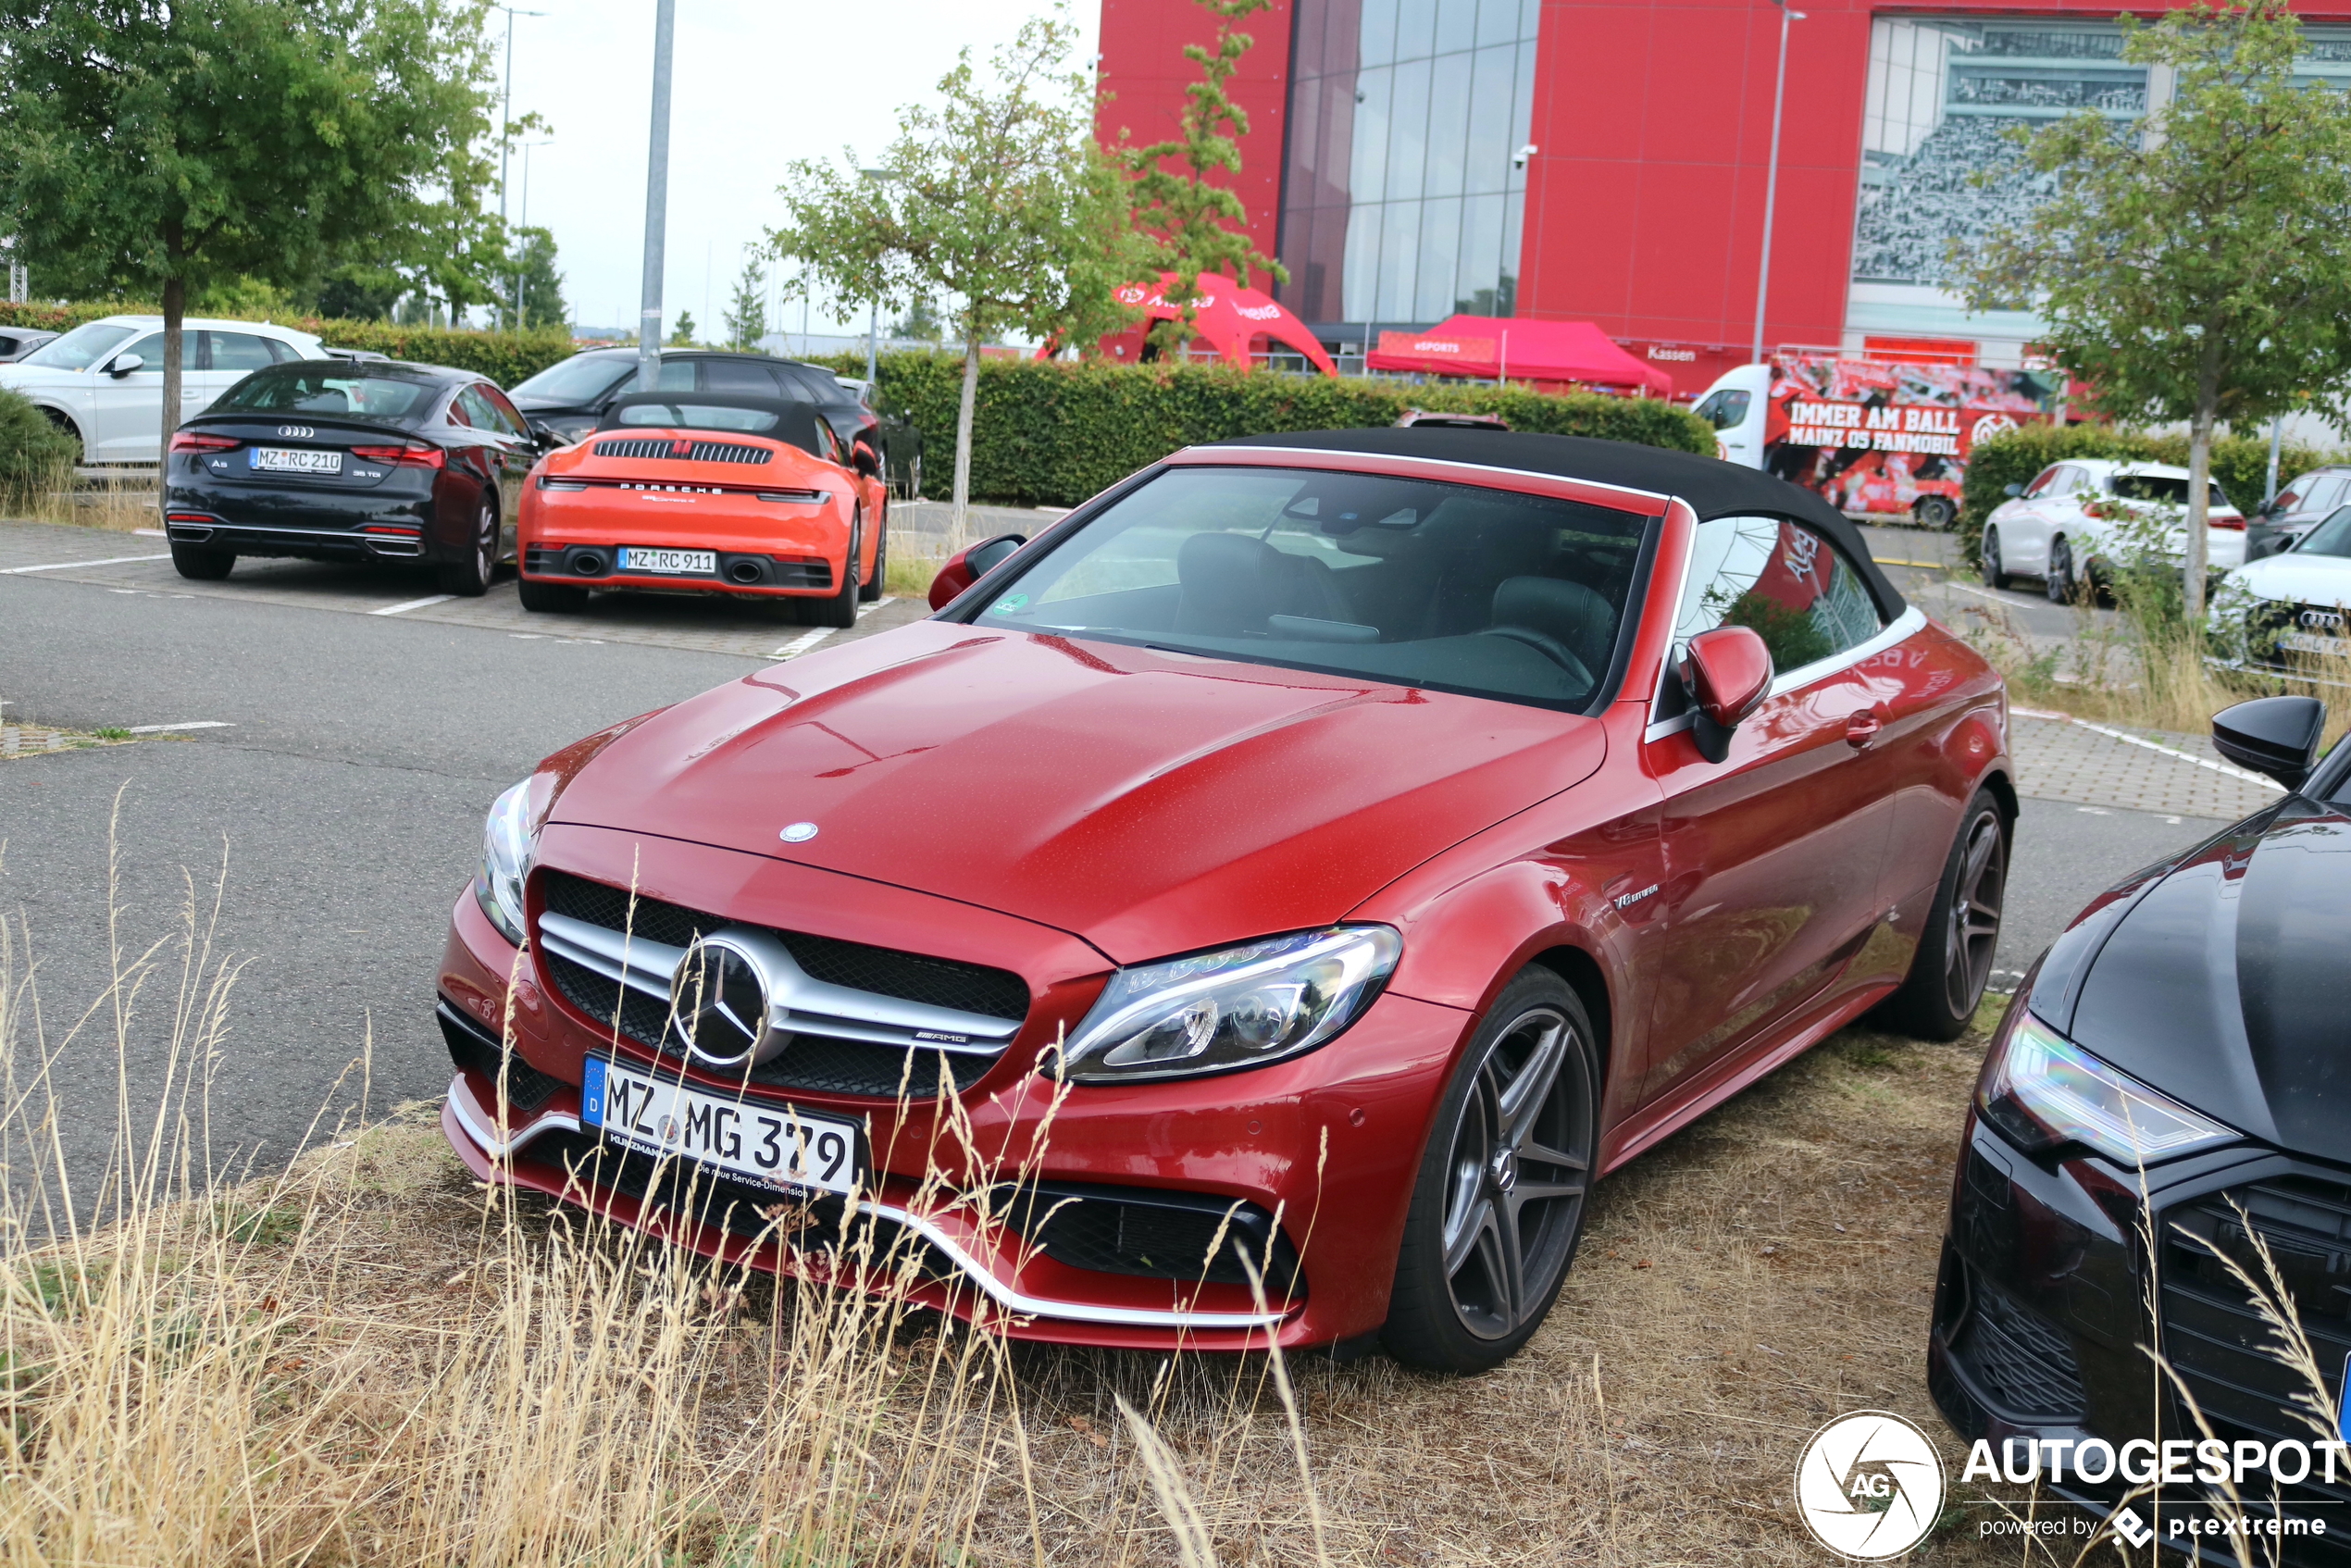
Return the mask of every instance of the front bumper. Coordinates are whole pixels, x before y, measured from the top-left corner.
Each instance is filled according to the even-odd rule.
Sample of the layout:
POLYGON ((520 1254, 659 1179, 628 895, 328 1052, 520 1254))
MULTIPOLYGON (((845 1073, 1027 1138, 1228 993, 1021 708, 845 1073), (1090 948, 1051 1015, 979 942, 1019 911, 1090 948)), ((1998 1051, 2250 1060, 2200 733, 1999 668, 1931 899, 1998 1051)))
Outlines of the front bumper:
MULTIPOLYGON (((458 1069, 442 1123, 453 1145, 477 1176, 542 1191, 716 1257, 837 1284, 895 1291, 1012 1338, 1143 1349, 1244 1349, 1325 1344, 1367 1335, 1385 1320, 1399 1242, 1429 1116, 1470 1014, 1411 999, 1386 995, 1337 1042, 1288 1063, 1200 1081, 1057 1090, 1033 1069, 1037 1052, 1083 1015, 1103 979, 1102 960, 1071 938, 912 893, 778 862, 692 846, 660 845, 668 888, 643 873, 649 895, 675 899, 678 885, 742 887, 728 907, 754 921, 762 908, 827 914, 830 932, 867 942, 895 926, 899 949, 923 952, 948 928, 965 943, 1029 949, 1022 968, 1036 1000, 1019 1038, 952 1106, 798 1090, 790 1102, 865 1121, 877 1183, 858 1215, 920 1257, 912 1272, 844 1265, 840 1213, 818 1207, 819 1224, 792 1236, 765 1235, 747 1199, 735 1213, 689 1197, 641 1161, 630 1170, 580 1126, 578 1085, 591 1047, 642 1064, 651 1053, 589 1023, 489 924, 469 890, 458 899, 441 973, 442 996, 476 1038, 470 1058, 451 1039, 458 1069), (1290 1289, 1078 1266, 1035 1245, 998 1201, 973 1201, 1011 1185, 1241 1204, 1276 1228, 1298 1281, 1290 1289), (502 1028, 514 1042, 510 1058, 496 1055, 502 1028), (496 1074, 507 1075, 503 1116, 496 1074)), ((575 850, 609 839, 602 865, 576 852, 564 868, 628 884, 633 846, 618 834, 570 829, 564 841, 575 850)))
MULTIPOLYGON (((2025 1471, 2026 1439, 2073 1444, 2097 1438, 2118 1453, 2127 1442, 2202 1439, 2206 1425, 2224 1442, 2316 1438, 2287 1404, 2297 1389, 2261 1348, 2267 1334, 2258 1318, 2197 1275, 2197 1254, 2178 1227, 2233 1197, 2278 1180, 2345 1183, 2346 1176, 2242 1145, 2159 1165, 2146 1172, 2143 1204, 2139 1175, 2084 1153, 2052 1164, 2027 1156, 1970 1113, 1937 1283, 1927 1359, 1929 1389, 1952 1429, 2025 1471)), ((2198 1483, 2158 1486, 2152 1498, 2120 1476, 2086 1483, 2070 1471, 2060 1483, 2038 1476, 2039 1489, 2103 1517, 2130 1503, 2167 1546, 2217 1563, 2238 1562, 2224 1537, 2197 1532, 2230 1511, 2198 1483)), ((2275 1549, 2283 1564, 2337 1565, 2351 1562, 2351 1465, 2338 1465, 2332 1487, 2317 1472, 2271 1497, 2264 1475, 2244 1489, 2245 1515, 2325 1524, 2325 1534, 2265 1537, 2256 1555, 2275 1549)), ((2320 1319, 2305 1300, 2306 1325, 2322 1364, 2340 1369, 2351 1346, 2351 1325, 2320 1319)), ((1985 1488, 2002 1498, 2021 1498, 2033 1486, 2007 1478, 1985 1488)))

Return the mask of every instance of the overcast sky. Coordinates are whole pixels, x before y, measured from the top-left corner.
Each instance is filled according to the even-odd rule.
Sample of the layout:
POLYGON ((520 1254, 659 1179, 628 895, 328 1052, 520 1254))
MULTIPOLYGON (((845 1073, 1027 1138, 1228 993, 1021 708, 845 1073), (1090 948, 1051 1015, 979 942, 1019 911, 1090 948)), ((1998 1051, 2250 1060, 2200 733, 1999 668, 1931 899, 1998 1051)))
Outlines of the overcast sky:
MULTIPOLYGON (((869 162, 890 139, 900 106, 933 97, 936 82, 967 44, 979 63, 1050 0, 869 0, 815 5, 807 0, 677 0, 665 321, 688 309, 703 335, 715 331, 749 244, 782 217, 774 191, 795 157, 838 158, 844 143, 869 162)), ((545 16, 514 18, 513 110, 537 111, 554 125, 554 140, 529 152, 528 221, 552 229, 577 323, 633 330, 638 319, 651 88, 653 0, 516 0, 545 16)), ((1075 0, 1072 19, 1082 31, 1078 61, 1094 53, 1100 5, 1075 0)), ((524 218, 524 155, 516 154, 509 177, 510 218, 524 218)), ((784 307, 771 327, 799 332, 801 308, 784 307)), ((819 309, 811 330, 864 331, 865 322, 827 324, 819 309)), ((504 18, 493 12, 492 45, 504 55, 504 18)))

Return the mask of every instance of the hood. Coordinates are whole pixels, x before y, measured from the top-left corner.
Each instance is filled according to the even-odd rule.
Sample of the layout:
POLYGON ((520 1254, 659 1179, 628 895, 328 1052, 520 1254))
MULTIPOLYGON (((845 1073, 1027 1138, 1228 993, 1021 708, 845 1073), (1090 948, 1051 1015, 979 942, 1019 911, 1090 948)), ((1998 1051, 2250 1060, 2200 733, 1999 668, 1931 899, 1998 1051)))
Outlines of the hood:
POLYGON ((2071 1020, 2048 1018, 2087 1050, 2192 1107, 2283 1150, 2351 1164, 2351 988, 2346 988, 2346 952, 2351 952, 2351 817, 2297 798, 2194 852, 2129 904, 2083 977, 2071 1020))
POLYGON ((2227 582, 2263 599, 2301 604, 2334 604, 2351 609, 2351 557, 2289 552, 2251 562, 2231 573, 2227 582))
POLYGON ((1590 776, 1606 751, 1598 721, 1529 706, 1103 643, 925 621, 778 666, 680 704, 639 726, 592 760, 556 800, 552 820, 657 834, 729 848, 941 895, 1076 933, 1122 964, 1335 922, 1402 872, 1475 832, 1590 776), (813 822, 815 837, 786 844, 780 829, 813 822))

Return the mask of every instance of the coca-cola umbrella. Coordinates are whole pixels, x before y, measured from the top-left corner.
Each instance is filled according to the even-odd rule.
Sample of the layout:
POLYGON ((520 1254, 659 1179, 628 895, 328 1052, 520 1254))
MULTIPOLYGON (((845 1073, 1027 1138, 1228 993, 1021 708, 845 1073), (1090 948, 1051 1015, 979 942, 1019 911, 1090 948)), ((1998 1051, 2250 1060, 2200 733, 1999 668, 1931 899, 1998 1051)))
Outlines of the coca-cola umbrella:
POLYGON ((1424 332, 1383 331, 1367 362, 1370 369, 1605 387, 1642 388, 1654 396, 1671 396, 1672 378, 1623 351, 1593 322, 1507 318, 1455 315, 1424 332))
MULTIPOLYGON (((1337 376, 1336 367, 1305 323, 1266 293, 1214 273, 1201 273, 1191 296, 1194 335, 1225 362, 1248 368, 1259 356, 1279 348, 1300 355, 1325 375, 1337 376)), ((1177 275, 1165 271, 1154 284, 1134 283, 1114 291, 1119 303, 1142 311, 1143 319, 1126 331, 1101 340, 1101 352, 1106 356, 1134 363, 1141 357, 1144 338, 1154 323, 1182 317, 1182 304, 1169 297, 1177 275)))

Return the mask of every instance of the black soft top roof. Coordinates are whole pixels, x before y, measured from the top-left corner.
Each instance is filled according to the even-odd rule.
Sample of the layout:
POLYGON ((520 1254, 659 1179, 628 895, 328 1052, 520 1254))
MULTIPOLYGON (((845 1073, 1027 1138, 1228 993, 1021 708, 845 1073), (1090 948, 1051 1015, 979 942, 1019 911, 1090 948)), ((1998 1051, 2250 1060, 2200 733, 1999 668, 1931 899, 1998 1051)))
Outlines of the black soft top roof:
POLYGON ((696 425, 687 421, 668 421, 666 428, 703 430, 720 435, 752 435, 782 441, 819 457, 831 458, 818 429, 818 416, 815 404, 794 399, 728 392, 701 392, 687 390, 628 393, 613 401, 600 419, 597 432, 656 429, 664 425, 621 421, 623 412, 644 407, 662 408, 682 414, 694 407, 739 409, 774 414, 778 422, 768 430, 748 430, 719 425, 696 425))
POLYGON ((1205 444, 1205 451, 1222 446, 1290 448, 1313 451, 1353 452, 1486 466, 1569 478, 1682 498, 1702 521, 1729 515, 1783 517, 1807 523, 1830 538, 1855 560, 1882 614, 1889 620, 1904 612, 1906 602, 1876 565, 1858 527, 1819 495, 1758 470, 1703 456, 1629 442, 1532 432, 1438 428, 1379 428, 1266 434, 1205 444))

